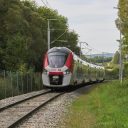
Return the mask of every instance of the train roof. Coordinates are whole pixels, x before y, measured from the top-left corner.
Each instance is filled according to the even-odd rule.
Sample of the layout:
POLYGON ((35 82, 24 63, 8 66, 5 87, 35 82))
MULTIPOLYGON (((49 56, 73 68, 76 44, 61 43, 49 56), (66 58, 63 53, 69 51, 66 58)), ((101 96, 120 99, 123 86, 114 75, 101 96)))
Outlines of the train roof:
POLYGON ((65 47, 54 47, 50 49, 49 48, 48 53, 53 52, 57 52, 58 51, 63 52, 68 54, 73 51, 71 51, 71 50, 65 47))
POLYGON ((80 60, 78 61, 83 62, 81 63, 90 67, 100 69, 104 69, 104 67, 102 66, 96 65, 88 62, 84 60, 83 60, 74 53, 69 49, 65 47, 54 47, 50 49, 49 48, 48 53, 60 51, 60 52, 64 52, 64 53, 68 54, 72 52, 75 60, 80 60))
POLYGON ((75 61, 76 60, 80 60, 79 61, 83 63, 81 64, 83 64, 90 67, 100 69, 104 69, 104 67, 102 66, 97 65, 93 64, 81 59, 82 58, 79 58, 75 53, 74 56, 75 61))

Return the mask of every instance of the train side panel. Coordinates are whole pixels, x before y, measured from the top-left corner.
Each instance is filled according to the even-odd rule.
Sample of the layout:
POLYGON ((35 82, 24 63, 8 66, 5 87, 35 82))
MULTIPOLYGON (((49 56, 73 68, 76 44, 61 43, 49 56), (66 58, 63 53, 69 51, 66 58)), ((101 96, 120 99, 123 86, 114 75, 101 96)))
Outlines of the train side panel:
POLYGON ((70 50, 66 48, 62 47, 57 47, 50 49, 46 54, 44 61, 44 67, 42 75, 43 83, 44 86, 49 87, 61 87, 78 85, 84 83, 92 82, 101 81, 104 79, 105 72, 103 67, 92 64, 85 61, 84 61, 77 56, 70 50), (59 67, 56 65, 61 64, 59 67), (65 59, 65 63, 64 61, 65 59), (62 63, 63 61, 63 65, 62 63))

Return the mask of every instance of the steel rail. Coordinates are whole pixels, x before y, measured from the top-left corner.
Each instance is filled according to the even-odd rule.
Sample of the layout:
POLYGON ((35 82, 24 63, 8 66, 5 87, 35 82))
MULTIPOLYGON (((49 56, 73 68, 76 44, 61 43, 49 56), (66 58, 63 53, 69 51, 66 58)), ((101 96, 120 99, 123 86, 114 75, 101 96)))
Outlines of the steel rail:
POLYGON ((15 127, 27 118, 35 112, 41 108, 45 106, 52 101, 62 95, 66 93, 64 92, 62 93, 60 93, 53 97, 48 100, 37 107, 35 108, 31 111, 20 118, 16 121, 7 127, 10 128, 14 128, 15 127))
POLYGON ((26 101, 37 97, 51 92, 51 90, 48 91, 44 92, 43 92, 39 94, 34 95, 21 100, 15 102, 0 108, 0 112, 1 112, 9 108, 19 104, 26 101))

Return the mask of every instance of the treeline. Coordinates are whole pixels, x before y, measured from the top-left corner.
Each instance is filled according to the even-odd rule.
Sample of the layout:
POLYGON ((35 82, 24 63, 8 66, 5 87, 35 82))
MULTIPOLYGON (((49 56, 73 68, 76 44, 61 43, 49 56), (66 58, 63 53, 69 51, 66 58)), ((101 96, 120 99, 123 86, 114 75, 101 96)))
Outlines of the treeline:
POLYGON ((21 0, 0 0, 0 69, 10 70, 15 71, 21 71, 23 72, 27 70, 40 71, 43 69, 41 67, 42 63, 42 59, 44 55, 47 50, 47 33, 48 19, 58 19, 55 21, 50 21, 51 37, 51 41, 53 41, 57 39, 61 34, 65 32, 65 34, 55 42, 51 45, 51 47, 56 46, 63 46, 68 47, 77 54, 78 54, 80 49, 77 46, 78 39, 78 35, 76 32, 69 30, 68 22, 67 18, 59 14, 56 10, 52 10, 52 9, 40 6, 37 6, 35 2, 33 1, 25 0, 19 1, 21 0), (58 40, 66 40, 66 42, 62 42, 58 40))
POLYGON ((126 0, 119 0, 118 9, 118 14, 119 18, 116 20, 116 24, 117 28, 121 31, 121 33, 123 36, 122 40, 123 46, 123 53, 125 56, 126 59, 126 54, 128 54, 128 1, 126 0))
POLYGON ((93 63, 103 63, 110 62, 112 59, 112 57, 105 57, 98 56, 88 59, 93 63))
POLYGON ((123 36, 121 41, 122 45, 122 47, 123 61, 125 70, 124 71, 127 76, 128 74, 128 1, 126 0, 119 0, 118 7, 118 14, 119 18, 116 19, 116 25, 120 32, 121 32, 122 36, 123 36))

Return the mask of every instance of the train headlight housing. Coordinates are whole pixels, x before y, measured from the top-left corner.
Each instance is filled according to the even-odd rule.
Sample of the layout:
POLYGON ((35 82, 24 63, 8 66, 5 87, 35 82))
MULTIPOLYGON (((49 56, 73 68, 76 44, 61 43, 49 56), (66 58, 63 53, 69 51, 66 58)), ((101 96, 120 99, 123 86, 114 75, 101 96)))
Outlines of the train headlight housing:
POLYGON ((45 68, 43 71, 44 74, 47 74, 48 72, 45 68))
POLYGON ((64 75, 70 74, 70 70, 68 69, 64 71, 64 75))

